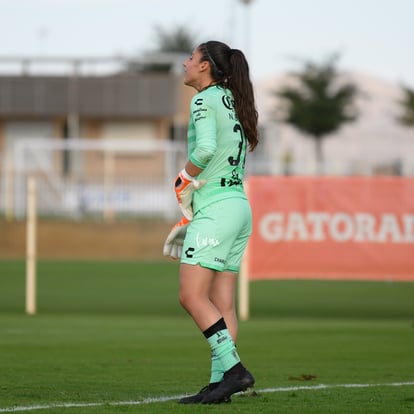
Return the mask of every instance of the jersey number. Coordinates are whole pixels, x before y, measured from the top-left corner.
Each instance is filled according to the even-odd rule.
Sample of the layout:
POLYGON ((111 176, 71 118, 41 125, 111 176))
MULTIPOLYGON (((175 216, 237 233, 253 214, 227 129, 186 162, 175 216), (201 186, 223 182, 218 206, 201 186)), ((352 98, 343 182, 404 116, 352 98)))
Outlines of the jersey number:
MULTIPOLYGON (((245 139, 244 134, 242 128, 240 124, 236 123, 233 128, 233 132, 241 134, 240 135, 240 140, 238 146, 238 153, 237 158, 232 157, 231 155, 228 159, 229 163, 231 166, 238 166, 240 162, 244 143, 245 139)), ((242 167, 244 167, 245 163, 245 159, 244 159, 242 167)))

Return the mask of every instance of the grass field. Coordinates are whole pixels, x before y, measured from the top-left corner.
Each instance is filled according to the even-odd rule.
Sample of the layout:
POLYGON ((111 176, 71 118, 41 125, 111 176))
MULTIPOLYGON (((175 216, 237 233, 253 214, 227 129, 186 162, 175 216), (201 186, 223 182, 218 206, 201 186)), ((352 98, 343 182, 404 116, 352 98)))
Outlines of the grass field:
POLYGON ((209 380, 209 349, 202 336, 177 302, 178 265, 166 261, 162 263, 43 261, 38 264, 38 315, 29 317, 24 314, 24 261, 4 261, 0 262, 0 412, 79 413, 216 413, 360 413, 393 414, 414 412, 414 283, 387 283, 336 281, 260 281, 251 284, 251 319, 240 324, 238 348, 243 361, 256 377, 256 395, 236 395, 231 404, 213 406, 182 406, 177 403, 177 396, 198 391, 209 380))

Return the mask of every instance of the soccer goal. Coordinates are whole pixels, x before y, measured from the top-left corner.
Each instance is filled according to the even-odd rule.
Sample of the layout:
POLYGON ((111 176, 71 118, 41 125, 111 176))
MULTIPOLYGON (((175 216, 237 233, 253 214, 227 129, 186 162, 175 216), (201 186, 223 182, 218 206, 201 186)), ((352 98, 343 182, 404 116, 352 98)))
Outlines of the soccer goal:
POLYGON ((66 140, 34 139, 20 139, 15 145, 6 163, 5 183, 0 189, 3 194, 5 216, 20 219, 25 217, 27 189, 26 180, 29 175, 36 178, 38 193, 37 206, 39 216, 57 216, 75 218, 82 218, 90 216, 101 217, 107 222, 118 216, 157 216, 172 220, 175 209, 174 195, 171 189, 173 180, 185 157, 185 149, 183 143, 151 139, 103 139, 70 139, 66 140))

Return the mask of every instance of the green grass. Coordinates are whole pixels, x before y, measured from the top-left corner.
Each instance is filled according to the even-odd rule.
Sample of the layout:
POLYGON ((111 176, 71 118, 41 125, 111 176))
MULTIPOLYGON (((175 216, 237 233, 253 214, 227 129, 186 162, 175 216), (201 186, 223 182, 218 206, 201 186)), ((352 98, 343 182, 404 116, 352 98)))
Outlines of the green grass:
POLYGON ((29 317, 24 314, 24 263, 20 261, 0 261, 0 413, 11 407, 71 403, 95 403, 100 405, 69 408, 55 407, 30 412, 49 413, 193 413, 199 411, 203 413, 368 413, 382 414, 411 413, 414 409, 414 385, 359 388, 333 387, 345 384, 385 384, 414 381, 414 284, 406 283, 295 281, 264 281, 251 283, 251 320, 240 323, 238 347, 242 359, 255 375, 257 396, 234 396, 232 404, 215 406, 179 406, 175 400, 138 405, 128 404, 114 407, 112 403, 181 395, 196 391, 209 381, 209 348, 191 320, 177 303, 178 267, 176 263, 89 262, 41 261, 38 267, 38 315, 29 317), (331 388, 265 392, 260 390, 290 387, 314 387, 324 383, 331 388), (304 374, 315 376, 311 381, 301 380, 304 374))

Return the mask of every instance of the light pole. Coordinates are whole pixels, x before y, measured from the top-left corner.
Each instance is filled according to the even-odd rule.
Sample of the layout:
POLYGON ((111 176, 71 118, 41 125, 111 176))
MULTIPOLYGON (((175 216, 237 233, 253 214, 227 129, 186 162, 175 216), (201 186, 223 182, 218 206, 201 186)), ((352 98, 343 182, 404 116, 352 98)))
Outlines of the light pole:
POLYGON ((249 53, 250 55, 250 19, 248 7, 255 0, 239 0, 245 7, 245 41, 244 39, 245 47, 245 53, 248 59, 250 58, 249 53))

